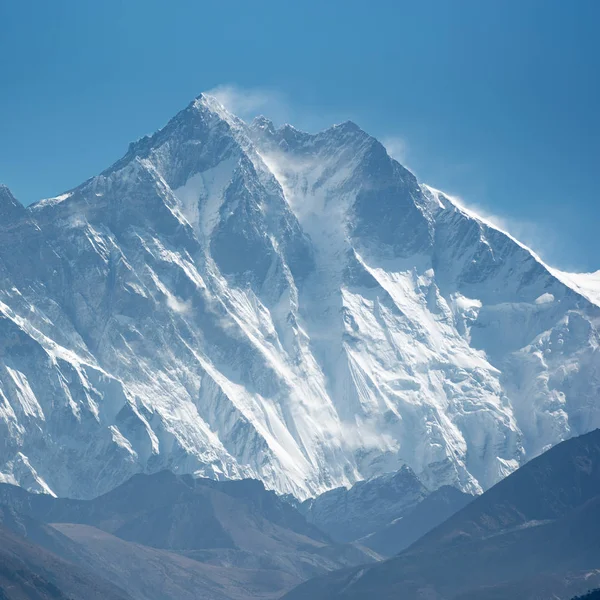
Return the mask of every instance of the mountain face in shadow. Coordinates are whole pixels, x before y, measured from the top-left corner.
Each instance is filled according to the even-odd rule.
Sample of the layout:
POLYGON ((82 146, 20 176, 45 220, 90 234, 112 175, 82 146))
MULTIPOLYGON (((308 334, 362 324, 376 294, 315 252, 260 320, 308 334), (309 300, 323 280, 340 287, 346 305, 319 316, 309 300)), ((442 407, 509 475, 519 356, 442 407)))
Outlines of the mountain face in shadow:
POLYGON ((399 517, 393 520, 385 526, 358 540, 363 545, 386 557, 392 556, 407 548, 427 533, 432 530, 472 501, 475 497, 450 486, 444 486, 429 494, 422 500, 399 517))
POLYGON ((397 472, 359 482, 350 488, 337 488, 302 503, 300 510, 310 522, 329 534, 332 538, 340 542, 353 541, 377 530, 406 513, 426 497, 429 492, 409 467, 404 467, 397 472))
POLYGON ((302 584, 285 597, 291 600, 390 598, 417 599, 427 596, 442 600, 492 600, 517 597, 524 600, 539 598, 544 593, 567 599, 600 584, 600 429, 564 442, 525 465, 427 534, 398 556, 384 562, 333 573, 302 584))
POLYGON ((432 492, 428 490, 409 467, 405 466, 399 471, 360 482, 348 489, 338 488, 306 501, 297 507, 309 522, 317 526, 338 543, 357 542, 383 556, 391 556, 403 550, 475 498, 451 486, 444 486, 432 492))
POLYGON ((96 574, 115 583, 136 599, 193 598, 274 598, 301 581, 325 572, 379 558, 377 554, 358 545, 334 543, 327 535, 311 524, 293 507, 257 481, 217 481, 177 475, 165 471, 152 475, 137 475, 114 490, 94 500, 74 500, 29 493, 21 488, 5 484, 0 485, 0 502, 5 507, 1 514, 6 526, 72 563, 92 566, 96 574))
POLYGON ((600 589, 596 590, 593 590, 586 594, 577 597, 572 599, 573 600, 600 600, 600 589))

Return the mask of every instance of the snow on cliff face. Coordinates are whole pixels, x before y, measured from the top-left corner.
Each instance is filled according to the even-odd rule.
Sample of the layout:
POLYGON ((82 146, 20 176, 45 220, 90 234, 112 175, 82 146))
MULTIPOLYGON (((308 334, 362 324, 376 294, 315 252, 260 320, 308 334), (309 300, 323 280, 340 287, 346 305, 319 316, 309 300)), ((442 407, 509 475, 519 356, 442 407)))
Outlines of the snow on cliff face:
POLYGON ((600 308, 567 280, 548 269, 532 252, 437 191, 419 184, 413 175, 388 156, 382 145, 350 122, 311 136, 288 126, 277 129, 263 117, 247 125, 223 109, 214 99, 202 95, 158 132, 131 145, 127 154, 107 171, 62 196, 23 209, 5 188, 0 188, 0 434, 0 479, 60 495, 92 497, 115 486, 136 472, 168 468, 220 478, 257 477, 270 487, 302 498, 409 465, 430 488, 452 483, 468 491, 483 490, 553 443, 600 426, 598 329, 600 308))

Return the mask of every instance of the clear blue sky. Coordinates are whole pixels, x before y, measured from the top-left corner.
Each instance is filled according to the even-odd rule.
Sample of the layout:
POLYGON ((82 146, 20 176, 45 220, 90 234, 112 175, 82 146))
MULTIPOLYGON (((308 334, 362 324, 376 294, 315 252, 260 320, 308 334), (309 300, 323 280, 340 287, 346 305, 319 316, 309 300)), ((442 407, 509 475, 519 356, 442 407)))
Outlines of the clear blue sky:
POLYGON ((535 248, 553 265, 578 270, 600 270, 600 0, 359 0, 244 1, 162 0, 0 0, 0 177, 25 204, 60 193, 104 169, 125 152, 128 142, 157 129, 200 92, 225 84, 238 86, 247 113, 258 111, 312 130, 349 118, 387 143, 422 180, 462 197, 465 202, 502 219, 508 229, 535 248))

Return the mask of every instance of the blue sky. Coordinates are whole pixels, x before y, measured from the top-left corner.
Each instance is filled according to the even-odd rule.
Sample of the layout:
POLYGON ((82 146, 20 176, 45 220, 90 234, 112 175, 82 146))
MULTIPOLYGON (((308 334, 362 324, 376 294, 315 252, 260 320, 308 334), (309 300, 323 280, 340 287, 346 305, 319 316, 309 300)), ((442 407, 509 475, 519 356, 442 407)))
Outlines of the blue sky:
POLYGON ((492 217, 554 265, 571 270, 600 270, 600 40, 597 34, 600 5, 596 0, 448 0, 302 1, 105 0, 85 3, 80 0, 0 0, 0 178, 24 204, 65 191, 107 167, 124 153, 129 142, 155 130, 202 91, 219 88, 245 116, 258 112, 312 131, 349 118, 380 139, 425 182, 461 197, 465 203, 492 217))

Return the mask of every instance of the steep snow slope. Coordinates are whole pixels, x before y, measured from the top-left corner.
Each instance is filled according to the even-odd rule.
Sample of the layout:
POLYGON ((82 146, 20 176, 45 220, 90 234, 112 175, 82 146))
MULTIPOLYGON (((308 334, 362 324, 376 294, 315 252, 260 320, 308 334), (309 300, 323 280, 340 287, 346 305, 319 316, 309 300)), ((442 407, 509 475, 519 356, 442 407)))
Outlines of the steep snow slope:
POLYGON ((154 135, 140 140, 111 168, 64 195, 22 209, 6 189, 0 191, 0 418, 2 480, 61 495, 91 497, 112 488, 136 472, 167 468, 219 478, 258 477, 269 487, 303 497, 409 465, 429 488, 452 483, 467 491, 483 490, 553 443, 600 425, 598 331, 600 308, 547 268, 532 252, 433 189, 420 185, 412 174, 389 157, 380 143, 349 122, 311 136, 288 126, 277 129, 263 117, 247 126, 208 96, 199 97, 154 135))

